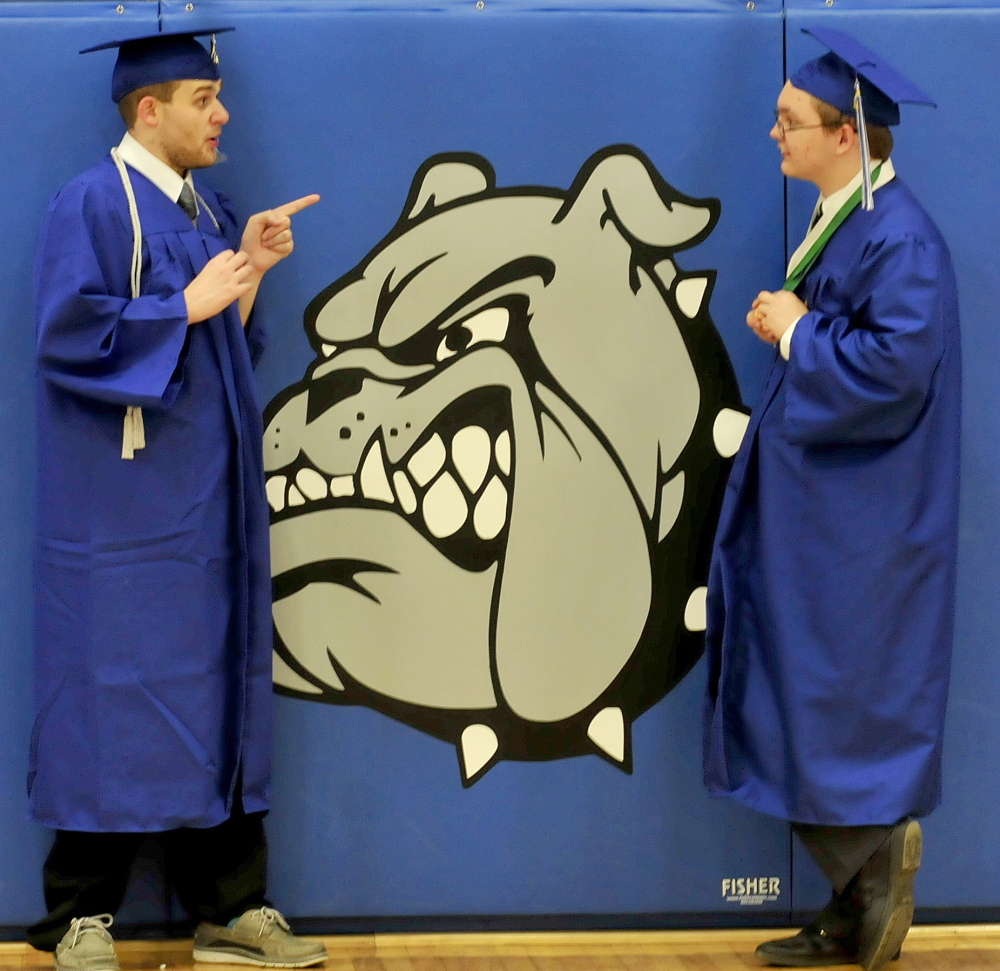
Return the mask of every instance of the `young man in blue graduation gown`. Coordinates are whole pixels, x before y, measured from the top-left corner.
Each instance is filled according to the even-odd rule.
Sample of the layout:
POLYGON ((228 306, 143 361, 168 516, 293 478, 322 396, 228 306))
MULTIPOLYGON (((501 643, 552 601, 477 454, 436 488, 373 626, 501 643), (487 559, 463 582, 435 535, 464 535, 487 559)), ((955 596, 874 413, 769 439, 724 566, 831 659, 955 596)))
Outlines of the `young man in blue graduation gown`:
POLYGON ((947 246, 934 224, 892 169, 890 126, 899 121, 898 101, 929 103, 927 96, 846 34, 808 30, 832 50, 793 75, 780 94, 772 136, 781 150, 783 174, 815 183, 822 196, 805 242, 791 258, 785 289, 757 296, 746 322, 779 351, 733 467, 720 520, 709 584, 708 673, 704 774, 709 791, 790 821, 834 886, 831 903, 800 935, 760 945, 757 954, 764 963, 796 967, 854 963, 877 969, 896 956, 912 919, 914 876, 921 857, 921 831, 914 818, 929 813, 940 800, 941 749, 953 627, 959 466, 960 352, 956 286, 947 246), (865 167, 870 171, 873 193, 866 202, 865 167))
POLYGON ((196 960, 300 967, 324 960, 322 944, 296 939, 265 897, 264 812, 268 809, 272 633, 267 511, 262 472, 262 418, 252 368, 264 344, 259 320, 250 314, 262 275, 292 251, 290 216, 318 199, 315 195, 251 217, 241 235, 228 200, 193 181, 191 173, 217 161, 219 136, 229 117, 221 102, 217 61, 191 34, 159 35, 104 46, 119 48, 111 92, 130 131, 111 155, 68 184, 51 200, 41 229, 36 264, 38 392, 38 505, 35 567, 37 716, 32 735, 28 784, 32 817, 57 831, 43 874, 48 915, 28 932, 32 945, 53 951, 60 971, 114 971, 118 965, 108 927, 123 898, 131 862, 147 834, 160 834, 171 881, 191 916, 202 921, 195 935, 196 960))

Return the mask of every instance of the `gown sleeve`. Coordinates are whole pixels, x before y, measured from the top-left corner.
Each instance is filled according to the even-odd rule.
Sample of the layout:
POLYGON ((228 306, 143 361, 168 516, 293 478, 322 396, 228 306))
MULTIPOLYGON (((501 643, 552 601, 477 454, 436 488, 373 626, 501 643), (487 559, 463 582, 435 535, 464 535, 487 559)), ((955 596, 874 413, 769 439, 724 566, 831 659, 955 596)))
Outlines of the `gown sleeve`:
POLYGON ((36 263, 36 348, 40 372, 46 380, 68 391, 106 403, 154 408, 169 407, 179 388, 188 327, 182 273, 148 273, 148 251, 144 245, 142 287, 152 289, 131 300, 130 275, 133 245, 132 230, 127 211, 104 185, 77 181, 64 188, 51 202, 41 228, 36 263), (174 286, 157 281, 167 277, 174 286))
MULTIPOLYGON (((838 316, 812 310, 800 318, 793 334, 786 374, 785 426, 788 439, 800 445, 893 442, 905 436, 913 427, 927 399, 935 370, 944 351, 943 288, 951 277, 950 260, 940 244, 909 234, 869 243, 851 284, 849 313, 838 316)), ((816 301, 822 304, 822 291, 816 301)))

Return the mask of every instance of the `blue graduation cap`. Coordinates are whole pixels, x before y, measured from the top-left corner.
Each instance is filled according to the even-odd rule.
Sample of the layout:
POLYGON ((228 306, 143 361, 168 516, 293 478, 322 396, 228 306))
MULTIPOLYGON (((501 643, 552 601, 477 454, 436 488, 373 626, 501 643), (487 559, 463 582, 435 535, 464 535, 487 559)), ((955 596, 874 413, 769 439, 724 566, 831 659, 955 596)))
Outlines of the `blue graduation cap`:
POLYGON ((803 28, 803 32, 812 36, 830 49, 829 53, 804 65, 789 79, 794 87, 804 90, 850 116, 855 116, 854 99, 856 78, 860 83, 864 113, 869 123, 880 126, 899 125, 899 102, 936 107, 936 103, 924 92, 879 56, 848 34, 830 28, 803 28))
POLYGON ((218 27, 192 31, 150 34, 146 36, 106 42, 80 51, 82 53, 118 48, 118 55, 112 77, 112 100, 116 103, 129 93, 145 86, 171 81, 188 80, 219 80, 218 59, 215 42, 215 34, 233 30, 233 27, 218 27), (194 37, 212 35, 211 52, 198 42, 194 37))
POLYGON ((808 62, 788 79, 792 85, 831 105, 857 122, 862 159, 863 185, 863 207, 869 210, 874 207, 868 162, 869 156, 866 122, 882 127, 898 125, 900 120, 899 106, 900 102, 937 107, 936 103, 923 91, 880 57, 849 34, 834 29, 813 27, 801 29, 830 49, 826 55, 808 62))

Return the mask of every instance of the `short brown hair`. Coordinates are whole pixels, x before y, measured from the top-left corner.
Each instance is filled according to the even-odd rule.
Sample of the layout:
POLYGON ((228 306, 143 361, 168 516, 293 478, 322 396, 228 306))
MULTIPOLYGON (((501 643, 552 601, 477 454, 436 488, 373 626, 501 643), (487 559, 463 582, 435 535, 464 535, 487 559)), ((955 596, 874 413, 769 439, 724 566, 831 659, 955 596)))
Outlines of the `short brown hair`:
MULTIPOLYGON (((886 127, 866 124, 866 131, 868 139, 870 156, 875 159, 884 160, 889 158, 893 149, 894 141, 891 131, 886 127)), ((857 131, 857 125, 854 118, 843 113, 835 107, 813 96, 814 105, 819 115, 822 124, 831 130, 839 128, 843 124, 848 124, 857 131)))
POLYGON ((179 85, 180 81, 166 81, 139 88, 122 97, 117 104, 119 112, 129 130, 136 124, 138 103, 146 96, 152 96, 158 101, 166 103, 171 101, 174 93, 179 85))

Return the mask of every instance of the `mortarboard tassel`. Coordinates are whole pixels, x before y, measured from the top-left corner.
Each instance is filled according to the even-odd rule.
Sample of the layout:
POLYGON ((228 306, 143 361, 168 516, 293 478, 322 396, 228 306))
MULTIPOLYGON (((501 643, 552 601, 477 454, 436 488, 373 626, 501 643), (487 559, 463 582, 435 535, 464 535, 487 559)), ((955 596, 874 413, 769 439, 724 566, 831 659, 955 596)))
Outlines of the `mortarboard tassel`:
POLYGON ((873 189, 870 168, 870 153, 860 85, 860 79, 855 76, 854 107, 858 130, 862 172, 862 207, 866 212, 874 209, 873 189))
POLYGON ((216 36, 213 32, 211 36, 211 41, 210 58, 213 63, 217 65, 219 64, 219 58, 217 53, 216 36))

